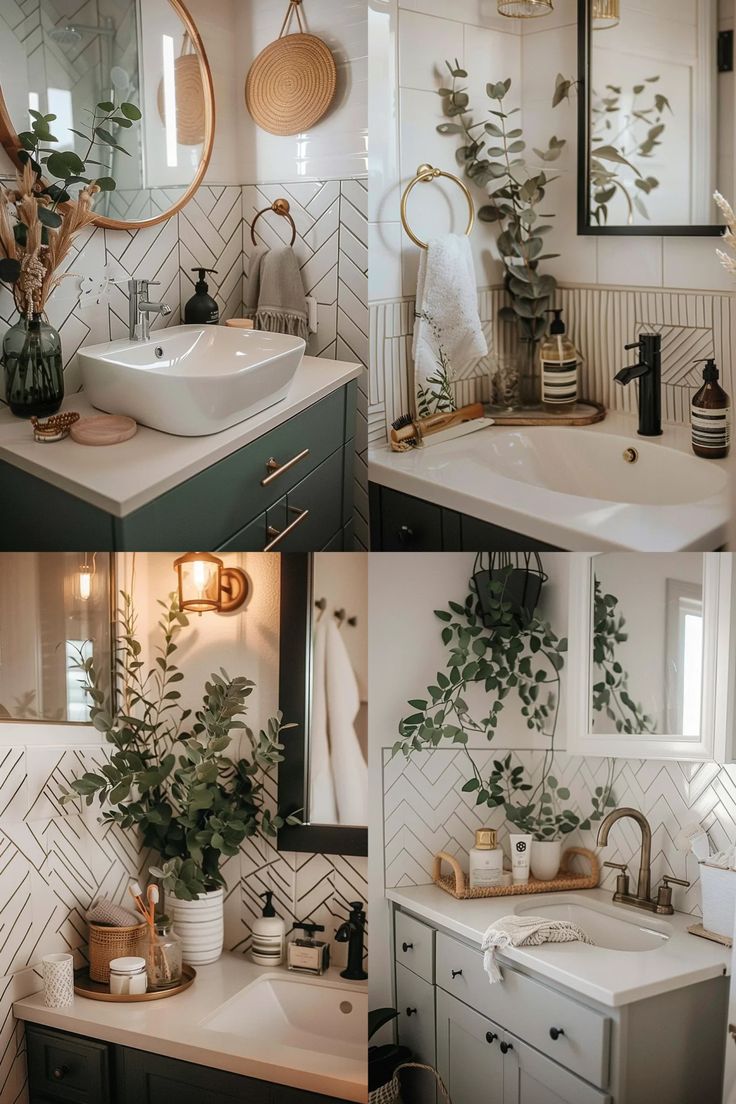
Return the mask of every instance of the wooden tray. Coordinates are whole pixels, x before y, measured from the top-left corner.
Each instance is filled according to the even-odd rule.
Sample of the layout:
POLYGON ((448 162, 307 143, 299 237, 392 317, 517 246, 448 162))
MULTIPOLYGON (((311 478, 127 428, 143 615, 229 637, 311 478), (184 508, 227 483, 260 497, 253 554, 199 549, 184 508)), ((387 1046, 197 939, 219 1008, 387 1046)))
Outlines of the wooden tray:
POLYGON ((540 405, 508 410, 492 405, 486 408, 487 415, 493 418, 497 425, 516 426, 587 426, 602 421, 606 415, 606 408, 601 404, 586 400, 580 400, 571 411, 550 412, 540 405))
POLYGON ((701 923, 697 923, 688 927, 688 933, 720 944, 730 948, 733 944, 733 940, 726 936, 706 930, 701 923))
POLYGON ((595 888, 600 882, 600 867, 597 857, 592 851, 577 847, 565 849, 562 858, 560 871, 555 879, 543 881, 530 878, 528 882, 507 886, 470 888, 466 883, 466 876, 456 858, 445 852, 440 852, 435 856, 433 866, 433 879, 434 883, 457 899, 468 899, 544 893, 595 888), (577 855, 585 858, 590 862, 591 870, 590 875, 570 873, 568 869, 570 859, 577 855), (453 875, 441 875, 441 866, 443 859, 452 867, 453 875))
POLYGON ((158 1000, 174 996, 188 989, 196 978, 196 970, 192 967, 185 964, 182 971, 182 981, 180 985, 164 990, 149 991, 144 994, 112 994, 107 985, 90 980, 88 968, 75 971, 74 991, 79 995, 95 1000, 119 1003, 131 1003, 158 1000))

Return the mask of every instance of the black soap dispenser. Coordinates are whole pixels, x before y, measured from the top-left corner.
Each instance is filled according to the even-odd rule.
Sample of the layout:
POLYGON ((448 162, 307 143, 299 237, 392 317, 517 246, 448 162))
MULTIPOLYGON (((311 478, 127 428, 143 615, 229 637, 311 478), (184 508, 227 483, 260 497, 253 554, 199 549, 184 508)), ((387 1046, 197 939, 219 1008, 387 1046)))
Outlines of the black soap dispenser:
POLYGON ((207 269, 200 266, 191 270, 198 273, 198 280, 195 290, 195 295, 186 303, 184 319, 186 324, 210 324, 215 325, 219 323, 219 309, 217 303, 209 294, 208 284, 205 279, 207 274, 216 274, 217 270, 207 269))
POLYGON ((691 435, 693 453, 703 458, 722 459, 728 456, 730 445, 731 404, 729 396, 718 383, 719 373, 715 359, 710 358, 705 361, 698 361, 694 363, 705 363, 703 374, 703 384, 693 397, 691 407, 691 435))

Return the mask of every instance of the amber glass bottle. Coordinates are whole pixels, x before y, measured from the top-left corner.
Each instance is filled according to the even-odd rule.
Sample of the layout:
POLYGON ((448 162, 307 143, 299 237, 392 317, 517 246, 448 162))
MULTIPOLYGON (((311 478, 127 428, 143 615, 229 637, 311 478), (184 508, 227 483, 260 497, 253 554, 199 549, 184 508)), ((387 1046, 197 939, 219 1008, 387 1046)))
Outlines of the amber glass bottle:
POLYGON ((708 359, 703 370, 703 385, 692 399, 691 414, 692 449, 696 455, 704 458, 721 459, 728 456, 730 445, 731 405, 729 396, 718 383, 719 375, 718 367, 713 359, 708 359))

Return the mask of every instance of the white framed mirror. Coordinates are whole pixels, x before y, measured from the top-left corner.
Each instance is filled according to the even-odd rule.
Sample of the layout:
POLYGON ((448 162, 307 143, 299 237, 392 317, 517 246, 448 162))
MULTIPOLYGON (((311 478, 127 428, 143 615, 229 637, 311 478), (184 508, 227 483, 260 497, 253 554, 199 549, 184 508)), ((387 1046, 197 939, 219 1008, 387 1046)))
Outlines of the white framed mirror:
POLYGON ((607 553, 571 556, 569 663, 571 699, 568 751, 585 755, 636 758, 733 761, 734 624, 733 555, 729 553, 607 553))

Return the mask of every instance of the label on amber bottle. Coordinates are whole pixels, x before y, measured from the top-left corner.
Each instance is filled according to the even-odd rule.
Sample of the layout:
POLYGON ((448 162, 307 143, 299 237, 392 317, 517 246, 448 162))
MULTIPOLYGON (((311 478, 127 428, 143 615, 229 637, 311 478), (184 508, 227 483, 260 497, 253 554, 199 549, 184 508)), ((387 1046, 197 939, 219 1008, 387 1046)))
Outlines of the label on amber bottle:
POLYGON ((720 450, 729 446, 730 442, 730 431, 731 413, 730 408, 707 408, 693 404, 691 410, 692 443, 702 449, 720 450))

